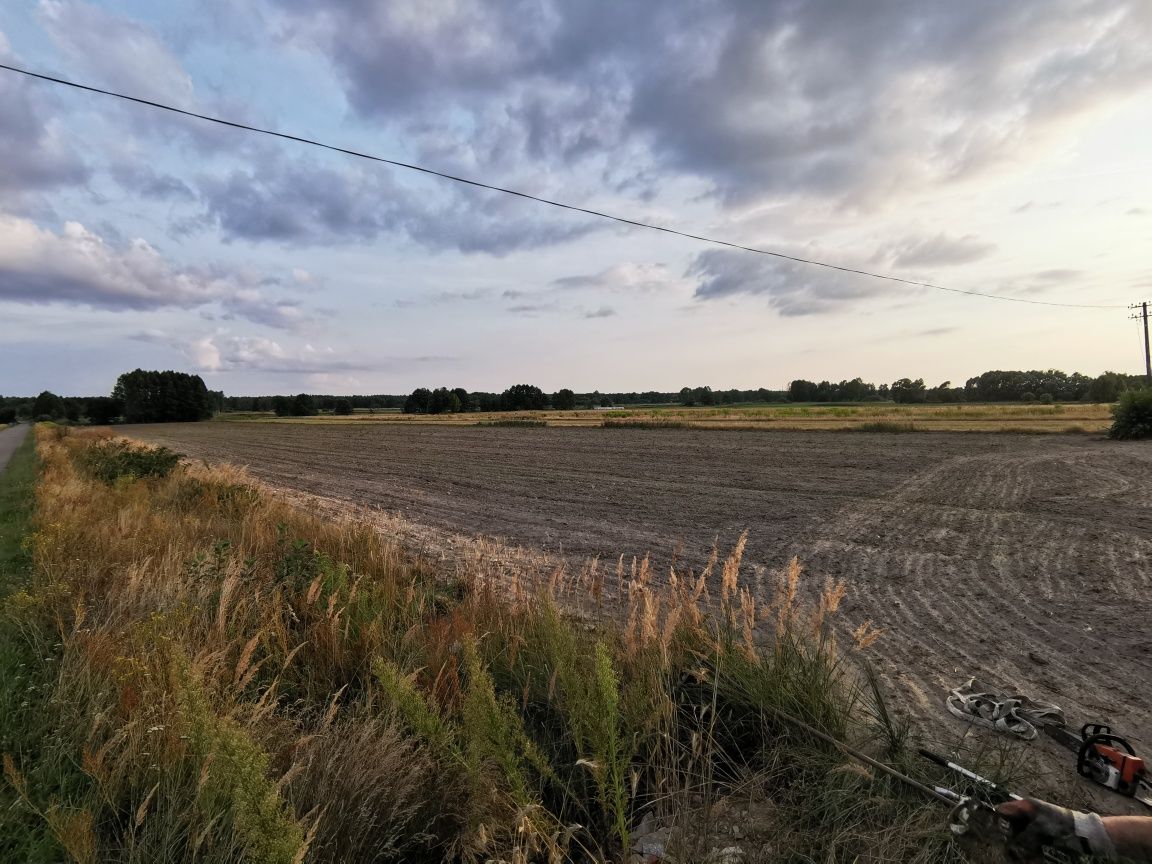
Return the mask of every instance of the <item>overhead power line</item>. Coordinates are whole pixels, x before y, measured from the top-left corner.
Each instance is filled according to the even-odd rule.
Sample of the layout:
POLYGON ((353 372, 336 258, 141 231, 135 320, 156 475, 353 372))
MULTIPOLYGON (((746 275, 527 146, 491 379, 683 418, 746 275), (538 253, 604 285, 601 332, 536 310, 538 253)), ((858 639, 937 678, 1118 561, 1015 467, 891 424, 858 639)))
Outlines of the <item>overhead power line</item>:
POLYGON ((185 116, 245 131, 262 134, 437 177, 458 183, 489 190, 618 223, 811 266, 912 286, 1003 301, 1059 307, 1108 309, 1127 308, 1127 304, 1094 304, 1059 302, 1009 296, 945 286, 831 263, 751 246, 633 219, 538 196, 532 194, 447 173, 423 166, 374 155, 300 136, 275 131, 178 108, 173 106, 0 63, 0 68, 32 78, 89 92, 112 97, 185 116))

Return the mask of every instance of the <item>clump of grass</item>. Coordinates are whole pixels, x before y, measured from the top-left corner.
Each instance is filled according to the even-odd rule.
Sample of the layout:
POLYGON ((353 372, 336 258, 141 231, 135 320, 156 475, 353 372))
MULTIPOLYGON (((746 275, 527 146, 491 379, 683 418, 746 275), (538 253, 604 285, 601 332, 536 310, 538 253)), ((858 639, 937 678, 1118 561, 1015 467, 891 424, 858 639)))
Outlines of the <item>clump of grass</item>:
POLYGON ((908 433, 917 431, 915 425, 910 422, 884 421, 872 421, 859 424, 854 427, 852 431, 876 433, 908 433))
POLYGON ((363 710, 334 722, 326 723, 296 749, 293 772, 284 785, 285 796, 297 812, 318 814, 318 830, 308 850, 314 859, 334 861, 441 861, 451 851, 440 844, 440 838, 456 834, 463 821, 462 802, 452 797, 453 784, 442 783, 443 771, 429 747, 421 746, 394 718, 376 712, 381 706, 366 706, 363 710))
POLYGON ((677 420, 649 419, 620 419, 606 418, 602 424, 602 428, 633 429, 679 429, 690 428, 690 424, 686 422, 677 420))
POLYGON ((481 421, 474 425, 484 427, 536 428, 547 427, 547 421, 542 419, 520 418, 505 419, 481 421))
MULTIPOLYGON (((448 596, 434 573, 362 525, 328 522, 250 489, 239 471, 188 466, 144 483, 112 483, 88 472, 89 453, 107 440, 78 433, 39 439, 42 470, 30 539, 31 571, 19 603, 9 605, 21 626, 7 637, 59 645, 60 662, 44 667, 43 738, 11 741, 10 777, 24 803, 19 831, 27 837, 37 824, 77 859, 123 862, 174 860, 288 862, 622 860, 645 816, 673 827, 672 842, 703 858, 711 803, 749 787, 773 803, 774 852, 798 860, 943 858, 949 853, 933 807, 846 763, 841 753, 781 721, 778 710, 867 748, 877 721, 866 712, 831 627, 844 587, 807 592, 796 560, 779 574, 779 591, 768 601, 755 597, 741 574, 744 539, 723 560, 715 551, 705 567, 654 575, 647 559, 617 566, 620 613, 579 618, 567 604, 586 595, 599 603, 606 575, 597 568, 511 585, 464 571, 448 596), (47 768, 80 764, 78 779, 47 768)), ((888 716, 885 751, 902 746, 903 736, 888 716)), ((876 638, 862 627, 857 644, 876 638)))

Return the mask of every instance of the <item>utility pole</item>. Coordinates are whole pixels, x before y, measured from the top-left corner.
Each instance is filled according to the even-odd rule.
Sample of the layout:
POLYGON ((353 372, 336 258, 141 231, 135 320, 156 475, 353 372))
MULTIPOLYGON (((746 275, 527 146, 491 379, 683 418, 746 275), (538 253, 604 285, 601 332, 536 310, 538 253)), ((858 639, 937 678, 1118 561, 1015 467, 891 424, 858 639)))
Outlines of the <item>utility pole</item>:
POLYGON ((1143 319, 1144 340, 1144 348, 1146 368, 1146 378, 1148 383, 1152 386, 1152 353, 1150 353, 1148 313, 1148 302, 1146 301, 1139 304, 1133 304, 1130 308, 1140 311, 1129 317, 1143 319))

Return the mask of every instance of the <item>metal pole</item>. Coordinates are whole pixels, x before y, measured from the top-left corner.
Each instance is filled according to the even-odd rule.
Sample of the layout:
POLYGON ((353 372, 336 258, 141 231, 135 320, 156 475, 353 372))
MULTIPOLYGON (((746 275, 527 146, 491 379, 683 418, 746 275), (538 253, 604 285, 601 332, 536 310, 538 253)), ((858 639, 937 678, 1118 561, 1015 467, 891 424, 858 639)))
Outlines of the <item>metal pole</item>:
POLYGON ((1150 354, 1148 311, 1148 304, 1146 301, 1141 304, 1142 312, 1144 335, 1144 341, 1146 365, 1146 380, 1152 386, 1152 354, 1150 354))

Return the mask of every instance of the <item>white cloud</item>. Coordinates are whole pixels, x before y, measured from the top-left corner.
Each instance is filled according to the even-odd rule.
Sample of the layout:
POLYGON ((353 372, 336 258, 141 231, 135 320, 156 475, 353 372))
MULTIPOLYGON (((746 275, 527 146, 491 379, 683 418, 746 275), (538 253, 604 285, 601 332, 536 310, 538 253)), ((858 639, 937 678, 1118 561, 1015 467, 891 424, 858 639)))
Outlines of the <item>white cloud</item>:
POLYGON ((956 266, 975 262, 993 254, 997 248, 995 243, 984 241, 973 235, 954 237, 942 233, 935 235, 920 235, 906 238, 888 245, 877 254, 877 259, 895 267, 925 267, 956 266))
POLYGON ((642 292, 659 290, 681 284, 682 280, 672 277, 668 267, 662 263, 644 263, 624 262, 592 274, 568 276, 555 279, 551 284, 554 288, 567 290, 582 289, 595 289, 616 290, 626 292, 642 292))
POLYGON ((115 246, 77 221, 67 221, 59 234, 25 219, 0 213, 0 300, 37 304, 66 304, 119 311, 173 308, 191 309, 217 303, 227 316, 240 317, 272 327, 292 328, 306 321, 305 313, 294 303, 270 298, 254 283, 255 277, 216 269, 184 267, 172 263, 146 241, 138 238, 123 246, 115 246))
POLYGON ((251 371, 294 374, 325 374, 365 370, 366 365, 342 359, 331 347, 317 348, 308 343, 298 347, 286 347, 279 342, 265 337, 233 335, 223 331, 191 340, 179 346, 193 363, 201 370, 206 372, 251 371))
POLYGON ((173 103, 180 107, 193 107, 197 101, 192 80, 179 61, 153 30, 131 19, 117 15, 98 6, 74 0, 41 0, 38 7, 38 17, 71 69, 81 68, 96 76, 101 86, 124 91, 142 98, 173 103))

